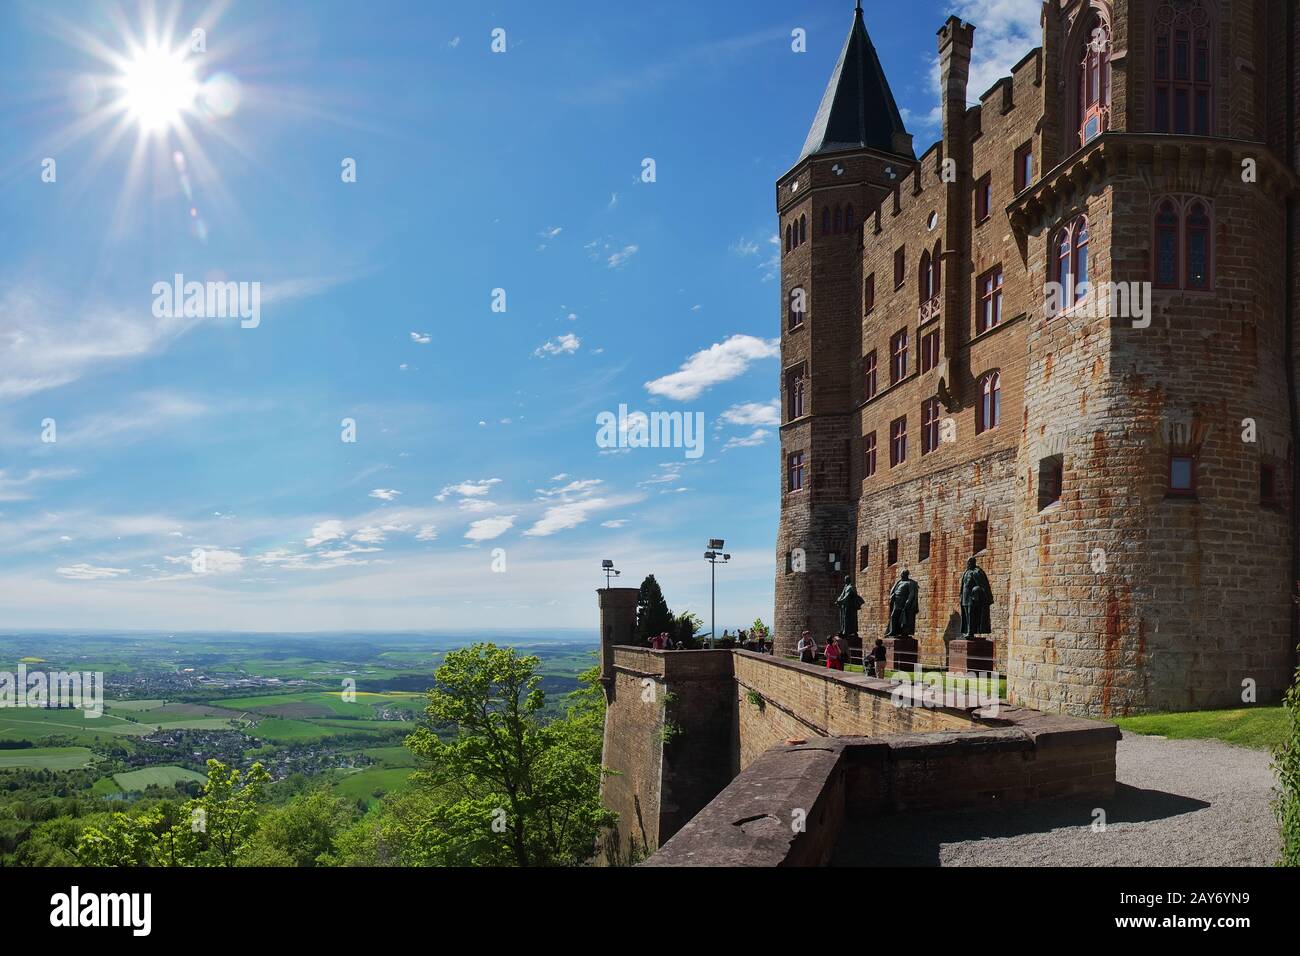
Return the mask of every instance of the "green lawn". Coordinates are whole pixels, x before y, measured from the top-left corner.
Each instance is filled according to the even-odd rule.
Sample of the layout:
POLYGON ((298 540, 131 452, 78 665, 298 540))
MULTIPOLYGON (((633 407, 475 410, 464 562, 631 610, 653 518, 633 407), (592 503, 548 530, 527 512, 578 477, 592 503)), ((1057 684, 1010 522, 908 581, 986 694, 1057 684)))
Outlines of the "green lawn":
POLYGON ((1286 731, 1286 714, 1280 706, 1258 706, 1249 708, 1153 714, 1112 719, 1124 730, 1139 734, 1157 735, 1175 739, 1214 739, 1245 747, 1272 750, 1283 741, 1286 731))
POLYGON ((91 762, 91 751, 84 747, 56 747, 54 748, 32 748, 12 750, 0 750, 0 769, 14 769, 18 768, 60 770, 76 769, 88 766, 91 762))
POLYGON ((157 766, 113 775, 113 779, 123 791, 141 791, 150 786, 170 787, 179 782, 192 781, 202 783, 206 781, 206 777, 198 772, 175 766, 157 766))

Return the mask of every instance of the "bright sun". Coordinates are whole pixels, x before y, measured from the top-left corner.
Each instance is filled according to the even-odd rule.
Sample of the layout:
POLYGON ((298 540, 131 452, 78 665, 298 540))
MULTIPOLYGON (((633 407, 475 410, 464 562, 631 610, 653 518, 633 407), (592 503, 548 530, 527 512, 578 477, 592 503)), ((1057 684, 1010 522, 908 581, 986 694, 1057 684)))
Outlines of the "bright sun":
POLYGON ((185 113, 193 107, 200 88, 192 67, 187 61, 183 52, 171 52, 159 45, 138 50, 125 65, 120 80, 124 105, 143 131, 153 133, 163 132, 174 127, 185 113))

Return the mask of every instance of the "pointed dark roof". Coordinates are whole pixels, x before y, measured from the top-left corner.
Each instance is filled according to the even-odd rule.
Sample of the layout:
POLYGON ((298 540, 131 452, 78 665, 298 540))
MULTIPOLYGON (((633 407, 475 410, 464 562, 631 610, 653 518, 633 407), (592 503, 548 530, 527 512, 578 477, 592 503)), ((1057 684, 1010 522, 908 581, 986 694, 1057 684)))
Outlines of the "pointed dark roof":
POLYGON ((818 153, 865 147, 898 153, 892 137, 895 132, 906 132, 890 88, 863 22, 862 10, 860 4, 855 11, 853 24, 830 79, 799 159, 818 153))

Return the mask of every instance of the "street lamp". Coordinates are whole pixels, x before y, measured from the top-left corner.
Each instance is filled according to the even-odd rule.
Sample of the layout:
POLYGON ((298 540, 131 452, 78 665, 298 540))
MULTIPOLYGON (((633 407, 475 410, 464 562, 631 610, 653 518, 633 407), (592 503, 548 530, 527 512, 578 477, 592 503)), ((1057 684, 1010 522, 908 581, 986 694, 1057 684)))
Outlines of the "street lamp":
POLYGON ((715 647, 716 617, 716 564, 721 563, 727 563, 731 558, 730 554, 721 553, 725 543, 723 539, 709 539, 709 550, 705 552, 704 557, 711 565, 711 615, 710 648, 715 647))
POLYGON ((602 569, 607 578, 607 590, 609 589, 611 576, 619 576, 621 572, 614 568, 614 561, 606 559, 602 561, 602 569))

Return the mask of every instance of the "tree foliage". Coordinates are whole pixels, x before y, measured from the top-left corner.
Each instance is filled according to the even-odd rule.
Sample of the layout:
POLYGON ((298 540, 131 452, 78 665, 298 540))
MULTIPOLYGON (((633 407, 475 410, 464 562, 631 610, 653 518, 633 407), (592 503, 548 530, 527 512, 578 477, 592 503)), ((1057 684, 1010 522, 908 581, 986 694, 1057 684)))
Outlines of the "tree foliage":
POLYGON ((637 605, 637 633, 641 643, 648 644, 651 637, 664 632, 672 633, 674 629, 674 618, 668 607, 661 588, 653 574, 646 576, 640 587, 637 605))
POLYGON ((1283 706, 1287 721, 1287 732, 1285 740, 1275 752, 1273 766, 1278 780, 1273 807, 1282 838, 1282 855, 1277 864, 1290 867, 1300 866, 1300 670, 1298 670, 1294 681, 1285 696, 1283 706))
POLYGON ((575 694, 564 718, 548 721, 541 715, 546 699, 540 687, 539 660, 487 642, 449 653, 435 675, 437 685, 429 691, 427 713, 431 726, 419 728, 407 739, 407 746, 427 767, 416 775, 421 788, 392 802, 379 820, 367 820, 340 838, 341 861, 361 865, 552 866, 581 864, 592 856, 599 831, 613 820, 599 800, 602 699, 596 668, 583 674, 583 689, 575 694), (455 727, 455 737, 445 741, 434 732, 436 727, 455 727))

